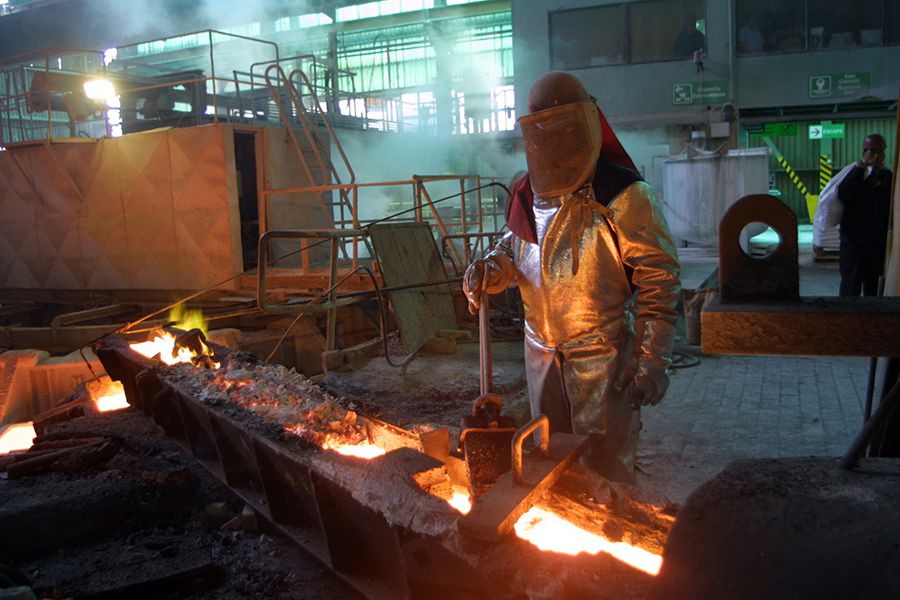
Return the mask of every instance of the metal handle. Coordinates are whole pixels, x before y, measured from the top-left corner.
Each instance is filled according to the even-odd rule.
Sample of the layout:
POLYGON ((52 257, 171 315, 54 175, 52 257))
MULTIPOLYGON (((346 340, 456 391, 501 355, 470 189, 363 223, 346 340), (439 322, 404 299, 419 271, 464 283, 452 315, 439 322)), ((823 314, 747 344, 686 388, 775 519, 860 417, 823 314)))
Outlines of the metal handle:
POLYGON ((490 327, 489 298, 488 294, 482 293, 479 314, 479 339, 480 361, 480 394, 483 396, 492 392, 493 387, 492 378, 492 367, 490 327))
POLYGON ((519 484, 524 483, 522 475, 523 467, 522 445, 527 436, 540 428, 541 434, 540 450, 542 456, 546 456, 549 451, 550 432, 549 429, 549 418, 545 415, 541 414, 533 419, 517 431, 511 443, 512 463, 514 477, 514 481, 519 484))

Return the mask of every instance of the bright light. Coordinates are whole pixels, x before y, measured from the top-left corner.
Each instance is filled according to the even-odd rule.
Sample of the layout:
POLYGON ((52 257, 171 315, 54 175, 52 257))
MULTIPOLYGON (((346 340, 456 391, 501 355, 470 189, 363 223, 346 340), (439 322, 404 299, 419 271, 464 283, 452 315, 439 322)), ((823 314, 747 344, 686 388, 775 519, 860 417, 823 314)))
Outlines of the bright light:
POLYGON ((110 382, 101 396, 95 399, 95 404, 99 412, 107 412, 127 408, 129 405, 126 398, 123 386, 120 382, 110 382))
POLYGON ((108 65, 112 62, 117 59, 117 48, 108 48, 103 53, 103 64, 108 65))
POLYGON ((514 526, 517 536, 528 541, 543 551, 560 553, 574 556, 582 552, 593 555, 603 552, 607 553, 617 559, 651 575, 659 574, 662 563, 662 557, 624 542, 614 542, 580 528, 550 511, 534 506, 519 519, 514 526))
POLYGON ((332 450, 342 455, 365 459, 368 460, 386 454, 385 450, 368 442, 353 445, 347 444, 343 444, 331 440, 327 440, 323 445, 323 449, 332 450))
POLYGON ((32 422, 24 422, 11 425, 0 433, 0 454, 18 450, 25 450, 29 448, 33 445, 33 439, 36 435, 32 422))
POLYGON ((451 498, 447 500, 451 507, 463 514, 469 513, 472 507, 471 499, 467 490, 464 487, 453 485, 453 493, 451 498))
POLYGON ((117 95, 112 82, 104 79, 95 79, 93 80, 89 80, 84 83, 84 93, 87 98, 95 100, 106 100, 114 97, 117 95))

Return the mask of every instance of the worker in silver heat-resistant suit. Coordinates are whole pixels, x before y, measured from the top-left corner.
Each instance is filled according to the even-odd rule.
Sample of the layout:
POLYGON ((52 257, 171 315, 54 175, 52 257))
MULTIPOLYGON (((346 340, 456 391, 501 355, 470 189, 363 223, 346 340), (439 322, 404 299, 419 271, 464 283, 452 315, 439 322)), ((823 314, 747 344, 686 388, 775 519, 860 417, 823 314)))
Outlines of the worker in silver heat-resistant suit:
POLYGON ((525 312, 525 362, 532 415, 547 414, 552 430, 590 435, 590 447, 582 462, 610 480, 635 483, 634 462, 640 427, 640 406, 659 404, 668 386, 667 372, 674 339, 675 307, 680 292, 679 265, 670 235, 650 186, 643 181, 601 112, 578 79, 564 72, 549 72, 537 80, 529 92, 529 114, 518 119, 524 139, 528 173, 514 186, 507 221, 510 231, 487 257, 468 266, 463 285, 473 313, 479 308, 482 293, 497 294, 510 285, 519 285, 525 312))

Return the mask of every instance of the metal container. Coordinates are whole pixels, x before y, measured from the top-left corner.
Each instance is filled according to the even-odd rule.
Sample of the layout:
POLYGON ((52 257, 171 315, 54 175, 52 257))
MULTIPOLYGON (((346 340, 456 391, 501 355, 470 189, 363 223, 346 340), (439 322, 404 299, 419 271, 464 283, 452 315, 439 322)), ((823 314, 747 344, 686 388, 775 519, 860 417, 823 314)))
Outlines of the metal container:
MULTIPOLYGON (((663 186, 663 212, 673 235, 677 239, 704 246, 715 246, 718 242, 718 224, 729 206, 745 195, 768 193, 768 160, 769 152, 767 148, 756 148, 729 151, 723 154, 716 154, 673 157, 664 161, 663 186)), ((764 231, 764 227, 750 235, 764 231)))

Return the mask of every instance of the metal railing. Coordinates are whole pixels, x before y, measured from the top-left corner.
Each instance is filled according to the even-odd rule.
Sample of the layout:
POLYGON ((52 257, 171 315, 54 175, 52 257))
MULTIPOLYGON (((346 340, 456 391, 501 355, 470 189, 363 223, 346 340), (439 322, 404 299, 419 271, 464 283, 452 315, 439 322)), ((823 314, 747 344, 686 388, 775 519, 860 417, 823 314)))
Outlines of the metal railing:
MULTIPOLYGON (((388 221, 404 221, 429 222, 436 226, 441 237, 482 234, 489 225, 492 231, 500 229, 504 221, 499 194, 495 191, 487 198, 483 188, 490 179, 475 175, 415 176, 407 180, 367 183, 339 183, 317 186, 305 186, 261 190, 263 226, 271 222, 270 201, 274 196, 308 193, 320 193, 339 189, 350 196, 350 215, 343 219, 335 218, 334 223, 337 230, 360 230, 375 222, 388 221), (369 189, 407 187, 411 202, 395 215, 367 220, 360 217, 360 191, 369 189), (451 198, 433 199, 428 189, 428 183, 453 182, 458 184, 459 191, 454 194, 455 202, 438 208, 437 202, 451 198), (473 183, 470 187, 466 187, 467 182, 473 183)), ((347 236, 351 247, 347 253, 353 268, 359 267, 361 257, 359 250, 360 236, 347 236)), ((457 265, 463 264, 466 255, 454 244, 448 244, 449 257, 457 265)), ((300 250, 302 270, 308 273, 314 272, 308 248, 300 250)))

